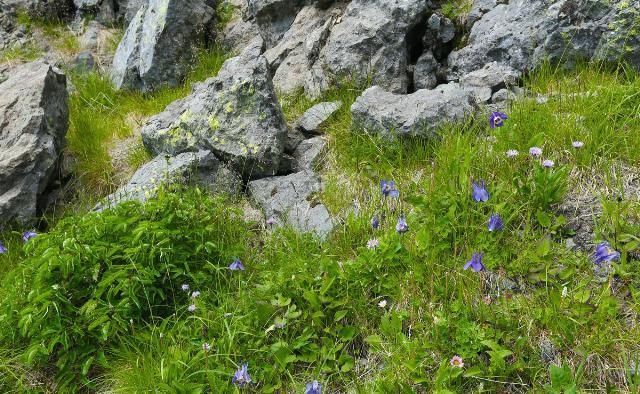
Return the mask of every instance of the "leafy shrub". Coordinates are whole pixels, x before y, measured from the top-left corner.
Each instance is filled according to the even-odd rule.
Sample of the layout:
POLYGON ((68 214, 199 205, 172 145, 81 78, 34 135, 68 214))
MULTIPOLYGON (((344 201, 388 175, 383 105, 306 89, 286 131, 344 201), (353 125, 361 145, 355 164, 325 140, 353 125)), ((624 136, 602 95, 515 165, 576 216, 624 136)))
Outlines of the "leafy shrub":
POLYGON ((96 363, 106 366, 104 348, 122 341, 136 329, 184 311, 189 294, 180 289, 183 282, 196 287, 205 284, 214 291, 226 291, 229 285, 227 267, 234 257, 242 255, 247 247, 250 234, 236 211, 225 206, 224 198, 207 196, 196 189, 178 193, 167 193, 143 206, 133 202, 123 204, 113 210, 64 219, 50 233, 40 235, 27 245, 27 257, 16 276, 15 293, 11 295, 3 318, 17 326, 26 345, 23 355, 29 363, 43 364, 49 361, 55 362, 60 380, 63 384, 71 384, 80 375, 86 379, 96 363))

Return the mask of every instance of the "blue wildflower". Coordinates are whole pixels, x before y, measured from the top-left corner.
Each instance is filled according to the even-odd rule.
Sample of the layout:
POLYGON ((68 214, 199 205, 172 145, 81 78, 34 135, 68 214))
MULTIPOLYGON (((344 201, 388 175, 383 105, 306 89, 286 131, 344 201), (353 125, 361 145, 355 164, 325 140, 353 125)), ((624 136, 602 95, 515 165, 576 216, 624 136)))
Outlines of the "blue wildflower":
POLYGON ((7 249, 1 241, 0 243, 0 254, 3 254, 7 252, 7 249))
POLYGON ((235 373, 232 379, 232 383, 240 387, 244 387, 246 385, 251 383, 252 381, 248 373, 248 364, 244 363, 235 373))
POLYGON ((307 384, 306 387, 305 394, 321 394, 322 392, 322 386, 318 381, 314 380, 313 382, 307 384))
POLYGON ((379 228, 380 225, 380 221, 378 215, 374 215, 371 220, 371 225, 374 230, 379 228))
POLYGON ((237 259, 233 262, 232 262, 228 268, 233 271, 244 271, 245 269, 244 265, 242 263, 239 259, 237 259))
POLYGON ((473 192, 473 199, 477 202, 487 202, 490 196, 489 193, 486 189, 485 186, 485 182, 481 180, 477 184, 476 182, 472 182, 473 192))
POLYGON ((505 113, 499 112, 492 112, 489 117, 489 122, 490 128, 500 127, 504 125, 504 120, 508 119, 508 117, 505 113))
POLYGON ((388 181, 382 180, 380 183, 382 195, 386 197, 398 198, 400 193, 399 192, 395 186, 395 185, 394 181, 388 181))
POLYGON ((404 217, 400 216, 398 219, 396 226, 396 231, 401 234, 406 232, 409 231, 409 227, 404 217))
POLYGON ((473 253, 471 260, 467 262, 464 266, 464 270, 471 268, 473 271, 478 272, 482 271, 486 268, 485 267, 482 262, 483 258, 483 253, 473 253))
POLYGON ((613 249, 609 243, 605 241, 597 245, 596 249, 592 256, 592 259, 595 264, 600 264, 604 262, 608 262, 615 261, 619 260, 620 256, 620 252, 613 249))
POLYGON ((26 242, 30 239, 36 237, 38 234, 34 231, 28 230, 30 231, 25 231, 22 236, 22 240, 25 242, 26 242))
POLYGON ((499 231, 503 229, 503 222, 499 214, 492 214, 489 221, 488 226, 488 230, 491 232, 495 231, 499 231))

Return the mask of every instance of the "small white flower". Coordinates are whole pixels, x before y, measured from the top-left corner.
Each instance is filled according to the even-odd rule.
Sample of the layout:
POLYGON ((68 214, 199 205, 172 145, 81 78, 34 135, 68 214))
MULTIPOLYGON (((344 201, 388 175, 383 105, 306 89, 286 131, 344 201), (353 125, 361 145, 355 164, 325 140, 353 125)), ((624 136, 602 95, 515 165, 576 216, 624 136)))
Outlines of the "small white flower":
POLYGON ((529 150, 530 155, 537 157, 541 156, 543 152, 542 148, 536 147, 531 147, 529 150))
POLYGON ((205 352, 206 352, 210 351, 211 347, 209 343, 205 342, 206 343, 203 343, 202 347, 205 352))
POLYGON ((384 307, 385 309, 387 305, 387 301, 388 300, 385 299, 381 300, 378 304, 379 307, 384 309, 384 307))
POLYGON ((367 244, 367 248, 370 249, 374 249, 378 248, 380 244, 379 240, 374 238, 375 239, 372 239, 368 240, 367 244))
POLYGON ((584 146, 584 142, 580 141, 574 141, 572 144, 572 145, 575 149, 579 149, 583 147, 584 146))
POLYGON ((547 159, 542 162, 542 166, 546 168, 550 168, 554 167, 555 164, 554 161, 550 160, 547 159))
POLYGON ((183 292, 184 291, 188 291, 190 287, 189 286, 188 284, 182 284, 181 288, 183 292))
POLYGON ((191 304, 190 306, 189 304, 188 310, 189 312, 193 312, 197 309, 195 304, 191 304))
POLYGON ((191 296, 192 298, 196 298, 200 296, 201 292, 200 294, 200 291, 195 291, 193 292, 192 292, 191 296))
POLYGON ((506 156, 509 158, 512 158, 518 156, 519 152, 517 150, 511 149, 506 152, 506 156))
POLYGON ((566 286, 564 286, 562 290, 562 294, 561 295, 563 298, 567 296, 568 294, 568 290, 566 286))

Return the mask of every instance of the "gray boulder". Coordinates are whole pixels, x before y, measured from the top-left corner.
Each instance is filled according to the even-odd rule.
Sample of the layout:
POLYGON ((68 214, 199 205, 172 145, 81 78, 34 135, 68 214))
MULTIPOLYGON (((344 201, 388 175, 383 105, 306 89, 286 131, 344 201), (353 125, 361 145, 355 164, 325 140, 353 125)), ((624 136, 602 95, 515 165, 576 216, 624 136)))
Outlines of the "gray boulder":
POLYGON ((417 61, 414 67, 414 86, 417 90, 422 89, 434 89, 438 84, 438 73, 440 66, 439 62, 435 58, 432 52, 429 50, 422 54, 417 61))
POLYGON ((321 136, 320 136, 302 141, 297 147, 293 154, 294 160, 293 169, 294 171, 313 170, 320 166, 320 162, 327 149, 327 142, 325 138, 321 136))
POLYGON ((163 85, 178 86, 183 82, 189 68, 197 46, 204 44, 216 11, 204 0, 149 0, 149 3, 140 8, 130 23, 114 57, 111 78, 116 87, 147 91, 151 91, 163 85))
POLYGON ((213 192, 235 194, 239 192, 242 184, 239 174, 226 167, 209 151, 183 153, 176 156, 159 155, 136 172, 128 183, 106 198, 104 202, 95 207, 93 211, 100 211, 110 208, 127 201, 135 201, 144 202, 150 198, 154 197, 161 186, 171 184, 196 184, 205 187, 213 192))
POLYGON ((222 7, 230 7, 232 11, 232 18, 222 27, 221 36, 219 41, 224 48, 234 53, 238 53, 247 46, 250 42, 261 34, 260 29, 256 21, 248 13, 248 3, 244 0, 224 0, 222 7))
POLYGON ((116 22, 117 18, 116 8, 117 8, 116 0, 73 0, 76 8, 80 12, 80 16, 87 17, 95 16, 96 20, 104 24, 112 24, 116 22))
POLYGON ((503 88, 514 86, 519 80, 521 73, 506 65, 502 65, 495 62, 490 62, 482 68, 474 71, 465 75, 460 79, 460 83, 464 89, 468 90, 473 93, 478 103, 484 103, 490 100, 493 94, 503 88))
POLYGON ((74 0, 4 0, 4 3, 17 9, 26 11, 31 17, 41 19, 58 20, 67 19, 72 16, 75 10, 74 0))
MULTIPOLYGON (((450 67, 449 79, 454 80, 468 73, 481 68, 486 64, 494 61, 520 71, 530 71, 547 59, 564 63, 567 67, 571 67, 577 59, 596 59, 616 60, 620 58, 631 61, 636 67, 640 67, 640 50, 638 46, 630 46, 629 41, 637 43, 640 38, 626 29, 633 25, 640 9, 639 1, 615 0, 611 1, 577 0, 552 1, 548 0, 513 0, 506 4, 498 4, 485 12, 477 12, 474 17, 478 18, 472 25, 467 46, 452 52, 447 59, 450 67)), ((475 0, 486 8, 474 7, 474 9, 481 10, 491 7, 492 3, 485 0, 475 0)))
POLYGON ((266 59, 262 55, 262 42, 259 38, 253 42, 240 56, 227 60, 217 76, 195 86, 191 95, 168 106, 165 111, 151 118, 142 129, 142 136, 145 146, 154 154, 165 153, 174 154, 202 149, 210 150, 224 161, 228 161, 247 179, 275 175, 278 171, 287 136, 287 127, 270 78, 266 59))
POLYGON ((55 174, 68 126, 68 116, 66 76, 60 71, 40 62, 34 62, 19 66, 9 73, 8 79, 0 84, 0 172, 0 221, 4 223, 14 221, 23 223, 29 221, 45 209, 46 192, 55 179, 55 174))
POLYGON ((335 20, 340 15, 340 10, 334 7, 326 10, 321 9, 314 5, 310 5, 303 8, 297 15, 292 25, 277 44, 266 52, 265 56, 274 72, 273 81, 277 91, 286 94, 291 94, 302 88, 309 92, 317 92, 323 89, 315 85, 315 68, 319 54, 325 44, 335 20))
POLYGON ((93 55, 90 51, 81 51, 74 59, 73 64, 73 68, 75 72, 80 73, 86 73, 91 71, 96 68, 96 63, 95 59, 93 55))
POLYGON ((410 84, 408 73, 409 67, 409 46, 406 38, 422 20, 428 11, 428 3, 423 0, 405 0, 399 1, 377 0, 353 0, 347 7, 337 24, 333 27, 319 58, 319 67, 315 68, 315 79, 319 81, 328 81, 346 76, 364 79, 370 76, 374 84, 394 93, 406 93, 410 84))
POLYGON ((140 8, 147 3, 147 0, 117 0, 119 13, 118 13, 120 18, 124 19, 125 26, 128 26, 137 13, 140 8))
POLYGON ((315 105, 305 112, 297 122, 297 128, 306 133, 318 133, 321 125, 326 121, 337 111, 342 107, 343 103, 338 101, 336 102, 324 102, 315 105))
POLYGON ((334 228, 329 212, 323 204, 315 200, 315 195, 321 191, 322 187, 320 180, 313 172, 306 170, 286 176, 267 178, 249 182, 248 189, 250 195, 262 208, 267 218, 273 217, 278 225, 287 224, 302 232, 312 232, 323 238, 334 228))
POLYGON ((433 135, 438 127, 448 122, 460 121, 474 111, 473 99, 471 94, 456 83, 449 83, 432 90, 419 90, 409 95, 401 95, 388 92, 377 86, 366 89, 351 107, 354 128, 361 128, 369 132, 375 132, 384 135, 414 135, 428 136, 433 135))
POLYGON ((277 44, 290 27, 295 19, 298 12, 305 4, 306 0, 247 0, 247 14, 250 18, 254 19, 259 27, 261 35, 265 41, 267 49, 277 44))

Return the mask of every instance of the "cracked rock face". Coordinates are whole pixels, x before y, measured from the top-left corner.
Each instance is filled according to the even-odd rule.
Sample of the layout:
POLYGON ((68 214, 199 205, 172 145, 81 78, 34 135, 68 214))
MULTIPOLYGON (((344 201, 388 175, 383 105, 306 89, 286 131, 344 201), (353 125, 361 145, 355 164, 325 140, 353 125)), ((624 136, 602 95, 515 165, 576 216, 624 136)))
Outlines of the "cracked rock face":
POLYGON ((0 221, 5 222, 15 221, 23 223, 28 222, 45 209, 47 190, 54 180, 68 125, 67 87, 65 74, 39 61, 19 66, 9 73, 8 79, 0 84, 0 176, 0 221))
POLYGON ((277 174, 285 147, 287 135, 287 127, 270 79, 266 58, 262 56, 263 42, 258 38, 239 56, 226 61, 218 75, 196 86, 192 94, 171 104, 161 113, 151 118, 142 130, 143 143, 154 154, 167 153, 174 155, 183 152, 203 149, 211 151, 222 160, 229 163, 247 179, 254 179, 277 174))
POLYGON ((101 211, 108 208, 112 208, 126 201, 133 201, 144 202, 148 199, 155 196, 159 187, 163 185, 179 183, 184 184, 194 183, 209 189, 213 192, 221 192, 233 194, 239 192, 241 185, 240 175, 225 167, 210 151, 187 152, 174 156, 159 155, 150 162, 141 167, 133 176, 128 183, 106 198, 104 202, 95 207, 93 211, 101 211))
POLYGON ((389 1, 385 0, 353 0, 348 6, 337 24, 333 27, 326 44, 319 55, 322 73, 319 79, 326 81, 346 76, 364 77, 371 75, 373 83, 395 93, 406 93, 410 84, 408 46, 406 40, 407 34, 421 21, 429 9, 427 3, 420 0, 389 1))
POLYGON ((286 94, 290 94, 303 87, 307 91, 317 93, 323 90, 324 86, 316 86, 315 69, 320 51, 324 45, 335 21, 339 14, 339 9, 335 8, 324 10, 319 8, 315 5, 309 5, 300 10, 291 26, 278 43, 266 52, 265 56, 274 72, 273 81, 277 91, 286 94))
POLYGON ((177 86, 181 84, 191 64, 196 46, 204 44, 216 11, 205 0, 149 0, 149 2, 141 7, 129 24, 126 33, 119 45, 113 60, 111 79, 116 87, 146 91, 151 91, 162 86, 177 86))
POLYGON ((386 135, 414 135, 429 136, 434 135, 438 127, 448 122, 461 120, 474 111, 473 99, 472 95, 457 83, 443 84, 432 90, 419 90, 414 93, 406 95, 401 95, 388 92, 377 86, 367 89, 356 101, 351 108, 354 126, 363 128, 369 132, 374 132, 386 135))
POLYGON ((323 238, 334 228, 328 211, 324 205, 314 200, 314 196, 321 191, 321 181, 312 171, 306 170, 286 176, 267 178, 249 182, 248 187, 249 194, 263 210, 267 218, 273 217, 278 225, 289 225, 302 232, 312 232, 323 238))
POLYGON ((522 72, 531 71, 544 60, 561 61, 567 66, 571 66, 576 59, 625 59, 640 68, 640 55, 637 45, 630 47, 629 41, 639 43, 638 35, 630 35, 628 29, 637 18, 640 11, 640 5, 636 0, 630 1, 614 0, 610 2, 587 0, 566 0, 562 1, 538 0, 513 0, 503 5, 495 1, 475 0, 468 22, 472 25, 467 45, 449 55, 449 80, 455 80, 494 61, 522 72))

